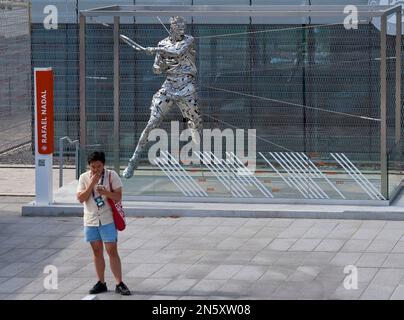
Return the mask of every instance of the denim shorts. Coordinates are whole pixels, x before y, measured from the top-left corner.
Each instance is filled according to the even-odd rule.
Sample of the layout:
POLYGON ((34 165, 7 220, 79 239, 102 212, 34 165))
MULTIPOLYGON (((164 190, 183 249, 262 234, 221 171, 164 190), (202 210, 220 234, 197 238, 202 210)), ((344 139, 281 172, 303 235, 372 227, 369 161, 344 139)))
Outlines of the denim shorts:
POLYGON ((98 240, 105 242, 117 242, 117 230, 114 223, 110 223, 110 224, 95 226, 85 226, 84 228, 85 242, 100 241, 98 240))

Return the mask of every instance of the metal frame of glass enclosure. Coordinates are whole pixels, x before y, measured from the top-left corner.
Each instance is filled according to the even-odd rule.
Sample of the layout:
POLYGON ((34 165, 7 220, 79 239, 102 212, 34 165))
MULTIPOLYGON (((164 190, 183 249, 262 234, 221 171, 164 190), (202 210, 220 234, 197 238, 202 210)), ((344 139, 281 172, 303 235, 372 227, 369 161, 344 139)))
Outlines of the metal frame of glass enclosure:
MULTIPOLYGON (((114 162, 115 170, 119 173, 119 139, 120 125, 119 120, 120 108, 119 31, 120 17, 151 16, 170 16, 174 15, 193 16, 204 16, 208 17, 221 16, 276 17, 304 17, 308 16, 327 17, 334 17, 341 16, 341 20, 347 15, 344 11, 345 5, 268 5, 246 6, 200 5, 173 6, 139 5, 114 5, 80 11, 79 54, 80 80, 80 146, 82 150, 86 150, 86 118, 85 45, 86 17, 114 17, 113 38, 113 48, 114 54, 113 69, 114 122, 113 126, 114 140, 114 162)), ((387 41, 387 19, 391 14, 396 14, 396 37, 395 92, 395 144, 399 145, 401 138, 401 31, 402 9, 401 5, 393 6, 384 5, 380 6, 357 5, 358 16, 367 18, 380 17, 381 21, 380 40, 381 51, 380 74, 380 149, 381 183, 381 193, 388 199, 387 125, 387 65, 386 61, 387 41)))

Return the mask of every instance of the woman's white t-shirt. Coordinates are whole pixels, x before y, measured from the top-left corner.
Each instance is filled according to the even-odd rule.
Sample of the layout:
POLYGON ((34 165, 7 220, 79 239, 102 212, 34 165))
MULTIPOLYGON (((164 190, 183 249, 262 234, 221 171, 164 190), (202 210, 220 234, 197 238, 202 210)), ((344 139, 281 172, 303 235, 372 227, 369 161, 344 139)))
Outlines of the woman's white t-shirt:
MULTIPOLYGON (((113 222, 112 210, 105 196, 102 196, 105 204, 102 208, 98 208, 96 203, 92 194, 91 193, 89 197, 84 203, 84 226, 99 226, 100 224, 105 225, 113 222)), ((111 180, 112 190, 116 190, 123 186, 122 182, 118 174, 114 171, 105 169, 105 173, 104 180, 103 184, 108 191, 110 191, 110 182, 111 180)), ((91 182, 90 173, 92 172, 88 171, 80 175, 78 184, 77 191, 78 192, 84 191, 91 182)), ((95 197, 100 196, 96 191, 95 186, 93 190, 95 197)))

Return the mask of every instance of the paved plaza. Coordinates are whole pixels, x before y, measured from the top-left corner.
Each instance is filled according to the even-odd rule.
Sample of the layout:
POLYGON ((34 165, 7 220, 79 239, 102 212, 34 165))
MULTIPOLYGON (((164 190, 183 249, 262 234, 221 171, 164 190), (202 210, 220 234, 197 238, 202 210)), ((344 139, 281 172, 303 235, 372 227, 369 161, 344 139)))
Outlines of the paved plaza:
MULTIPOLYGON (((124 298, 113 293, 114 283, 107 261, 106 277, 110 292, 98 295, 97 299, 404 299, 404 221, 374 221, 315 219, 305 219, 184 217, 180 218, 129 218, 127 230, 119 234, 119 246, 123 267, 124 279, 134 295, 124 298), (347 290, 344 286, 344 268, 347 264, 358 267, 358 289, 347 290)), ((88 291, 96 281, 89 245, 84 242, 82 236, 82 219, 75 217, 20 217, 21 205, 33 199, 26 197, 4 197, 0 198, 0 299, 81 299, 88 295, 88 291), (58 290, 44 289, 44 268, 48 265, 56 266, 58 271, 58 290)))

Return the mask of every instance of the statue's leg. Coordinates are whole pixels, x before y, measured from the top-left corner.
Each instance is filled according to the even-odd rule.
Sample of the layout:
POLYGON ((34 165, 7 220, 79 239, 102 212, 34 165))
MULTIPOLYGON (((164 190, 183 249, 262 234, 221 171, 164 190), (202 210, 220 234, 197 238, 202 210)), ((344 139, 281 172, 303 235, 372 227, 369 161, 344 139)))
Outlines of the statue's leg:
POLYGON ((180 109, 184 118, 188 119, 188 126, 191 131, 192 139, 196 144, 200 144, 200 138, 202 134, 202 129, 203 125, 198 103, 198 99, 196 94, 192 94, 187 96, 182 97, 176 100, 176 103, 180 109))
POLYGON ((170 110, 173 104, 172 100, 167 97, 164 91, 159 90, 153 97, 151 107, 151 114, 147 124, 141 135, 136 147, 135 151, 130 159, 127 167, 123 173, 123 177, 128 178, 132 177, 134 171, 137 166, 140 159, 142 153, 148 143, 148 138, 150 131, 160 126, 161 123, 165 116, 170 110))

